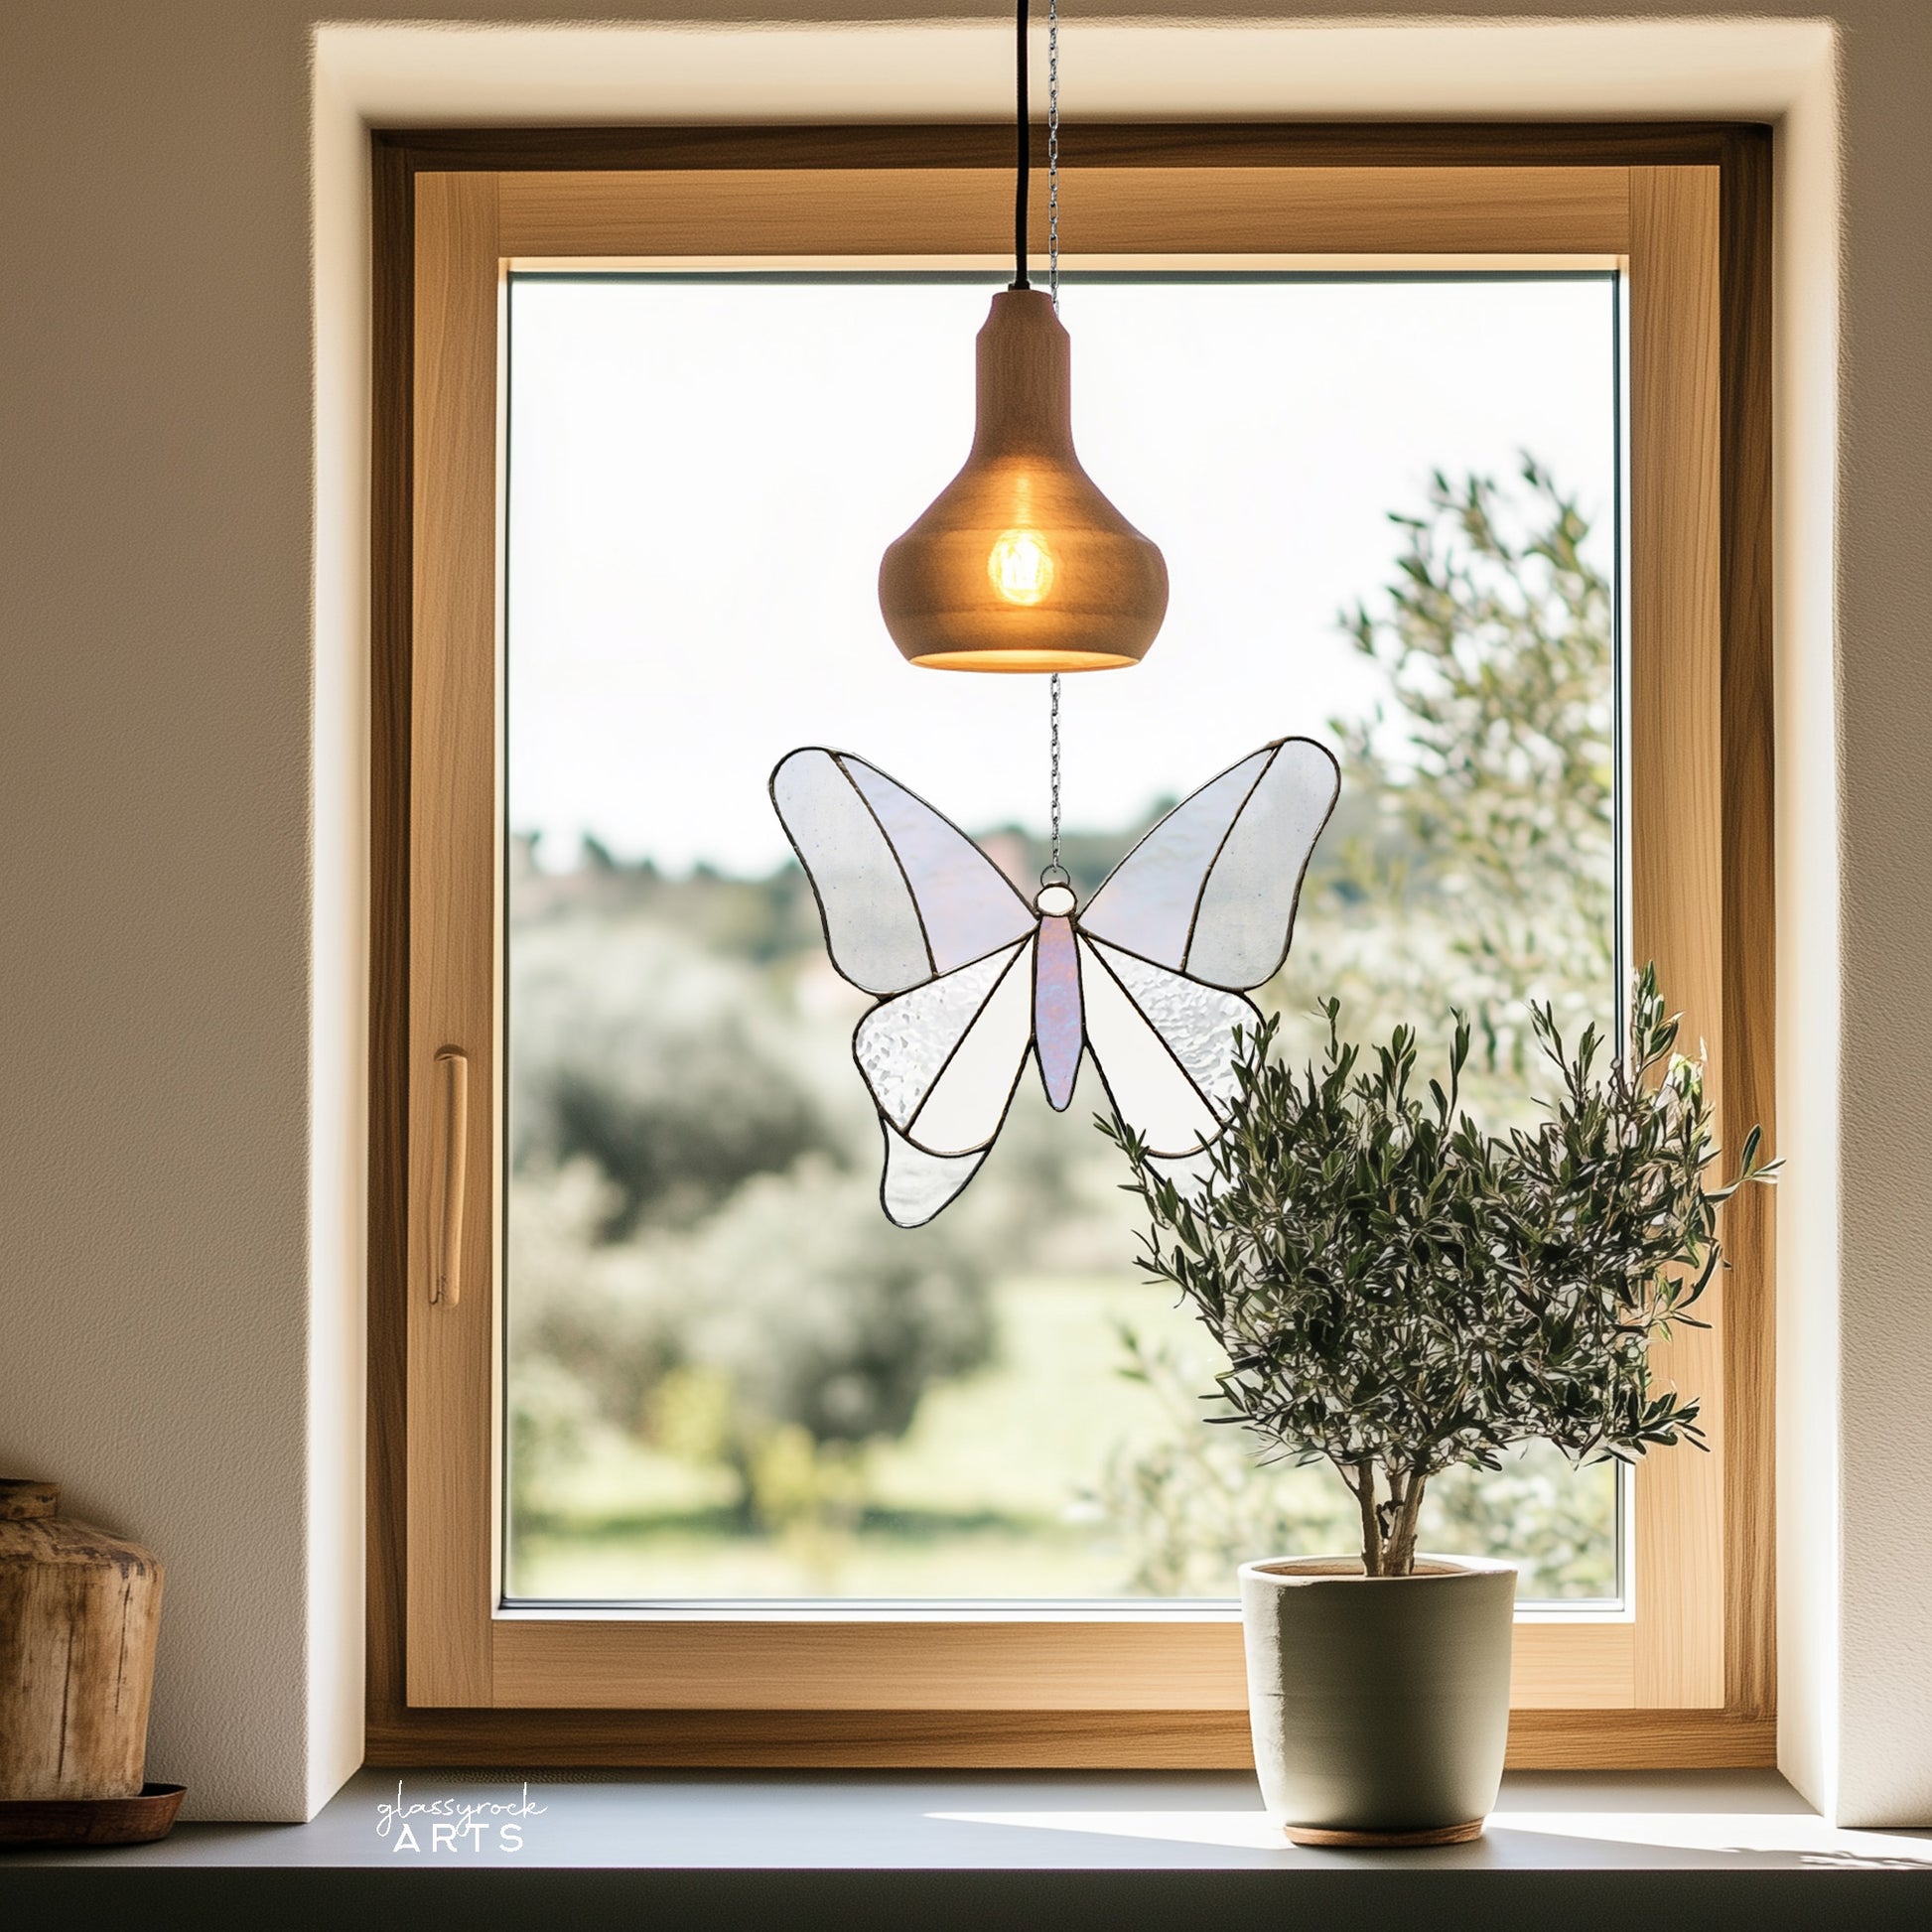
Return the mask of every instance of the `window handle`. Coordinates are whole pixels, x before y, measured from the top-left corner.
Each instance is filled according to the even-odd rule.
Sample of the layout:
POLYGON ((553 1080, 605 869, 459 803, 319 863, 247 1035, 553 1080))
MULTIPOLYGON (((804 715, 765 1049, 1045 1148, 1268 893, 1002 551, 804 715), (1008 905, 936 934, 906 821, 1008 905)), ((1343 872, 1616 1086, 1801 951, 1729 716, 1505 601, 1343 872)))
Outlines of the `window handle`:
POLYGON ((440 1098, 443 1112, 440 1124, 441 1209, 436 1221, 430 1302, 455 1307, 461 1299, 462 1241, 467 1167, 468 1057, 461 1049, 446 1045, 435 1054, 435 1063, 442 1073, 440 1098))

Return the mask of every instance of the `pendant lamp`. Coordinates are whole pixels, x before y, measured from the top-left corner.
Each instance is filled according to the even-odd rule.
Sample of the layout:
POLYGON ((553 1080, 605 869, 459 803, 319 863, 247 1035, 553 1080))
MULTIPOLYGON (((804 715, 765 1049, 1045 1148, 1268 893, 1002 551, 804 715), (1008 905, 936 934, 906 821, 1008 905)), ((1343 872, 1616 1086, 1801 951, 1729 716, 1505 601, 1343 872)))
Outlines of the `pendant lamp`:
MULTIPOLYGON (((965 466, 916 522, 886 551, 880 570, 880 603, 887 626, 902 655, 916 665, 951 670, 1050 673, 1116 668, 1138 663, 1153 643, 1166 615, 1170 587, 1160 549, 1128 522, 1089 479, 1074 452, 1070 415, 1070 343, 1057 315, 1057 222, 1051 222, 1052 292, 1037 290, 1029 283, 1027 213, 1031 162, 1027 65, 1029 0, 1018 0, 1018 177, 1016 191, 1016 274, 1012 286, 998 294, 977 340, 976 434, 965 466)), ((1056 189, 1057 84, 1049 114, 1049 168, 1056 189)))

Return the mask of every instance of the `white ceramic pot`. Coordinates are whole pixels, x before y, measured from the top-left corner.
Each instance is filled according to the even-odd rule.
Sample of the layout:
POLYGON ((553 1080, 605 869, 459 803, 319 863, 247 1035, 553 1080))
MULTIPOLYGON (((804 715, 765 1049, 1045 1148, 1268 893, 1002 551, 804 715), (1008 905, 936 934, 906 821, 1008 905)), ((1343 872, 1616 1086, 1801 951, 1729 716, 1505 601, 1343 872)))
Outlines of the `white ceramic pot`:
POLYGON ((1418 1557, 1413 1577, 1367 1579, 1359 1559, 1290 1558, 1248 1564, 1240 1572, 1251 1722, 1258 1774, 1270 1813, 1295 1842, 1310 1844, 1432 1844, 1475 1838, 1497 1795, 1507 1739, 1515 1581, 1513 1566, 1485 1559, 1418 1557))

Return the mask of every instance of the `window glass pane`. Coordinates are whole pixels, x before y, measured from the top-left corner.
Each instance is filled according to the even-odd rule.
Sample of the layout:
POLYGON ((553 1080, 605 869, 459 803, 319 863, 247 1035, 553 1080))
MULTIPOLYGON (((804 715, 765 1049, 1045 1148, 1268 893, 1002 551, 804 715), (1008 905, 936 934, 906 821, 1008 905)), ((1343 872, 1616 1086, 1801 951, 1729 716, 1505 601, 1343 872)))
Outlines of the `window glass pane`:
MULTIPOLYGON (((1257 1469, 1236 1434, 1201 1426, 1212 1346, 1133 1269, 1135 1218, 1117 1158, 1089 1124, 1104 1095, 1088 1061, 1070 1112, 1052 1114, 1030 1067, 997 1148, 960 1201, 924 1230, 890 1227, 878 1207, 880 1137, 848 1044, 868 1001, 837 978, 765 788, 778 758, 807 743, 858 752, 970 830, 1016 879, 1032 882, 1046 857, 1045 680, 935 674, 904 666, 882 628, 874 591, 880 554, 957 469, 971 436, 972 345, 990 291, 967 282, 521 277, 512 282, 507 715, 508 891, 507 1523, 511 1595, 559 1599, 1229 1597, 1239 1560, 1354 1546, 1349 1500, 1325 1469, 1257 1469)), ((1315 1048, 1314 999, 1335 992, 1355 1038, 1411 1020, 1441 1050, 1450 1003, 1478 1016, 1482 1063, 1470 1099, 1493 1122, 1523 1117, 1541 1076, 1527 1054, 1522 1000, 1549 995, 1572 1022, 1614 1015, 1611 618, 1617 471, 1615 284, 1612 278, 1084 279, 1066 288, 1080 453, 1101 487, 1166 550, 1173 591, 1168 625, 1144 666, 1065 683, 1065 859, 1084 897, 1157 813, 1271 738, 1306 732, 1343 757, 1343 803, 1315 856, 1288 968, 1259 998, 1288 1014, 1291 1050, 1315 1048)), ((1500 1474, 1433 1484, 1427 1544, 1516 1557, 1526 1597, 1591 1600, 1617 1594, 1617 1481, 1534 1452, 1500 1474)))

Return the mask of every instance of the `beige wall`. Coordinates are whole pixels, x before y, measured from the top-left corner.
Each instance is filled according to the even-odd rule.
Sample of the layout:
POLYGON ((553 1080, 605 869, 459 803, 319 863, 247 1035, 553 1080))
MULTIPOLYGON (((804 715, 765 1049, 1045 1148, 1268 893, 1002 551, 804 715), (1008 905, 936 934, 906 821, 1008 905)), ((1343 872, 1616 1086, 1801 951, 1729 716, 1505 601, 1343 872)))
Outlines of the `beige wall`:
MULTIPOLYGON (((0 802, 7 841, 0 970, 0 1464, 65 1479, 76 1509, 150 1538, 171 1566, 151 1765, 190 1784, 201 1816, 304 1816, 355 1761, 358 1682, 364 316, 362 119, 635 119, 1003 112, 1004 28, 942 0, 929 27, 759 32, 756 3, 733 32, 324 32, 308 0, 16 0, 0 14, 0 802)), ((1793 1168, 1783 1198, 1785 1746, 1793 1773, 1848 1822, 1932 1822, 1932 1196, 1915 1151, 1932 1122, 1923 1019, 1932 982, 1925 752, 1932 721, 1924 500, 1932 406, 1924 318, 1932 311, 1932 9, 1919 0, 1845 0, 1837 7, 1621 4, 1615 28, 1558 0, 1494 7, 1481 28, 1375 24, 1293 33, 1226 0, 1213 30, 1076 21, 1067 33, 1067 113, 1710 113, 1780 117, 1780 639, 1781 1120, 1793 1168), (1832 87, 1818 15, 1842 27, 1842 91, 1832 87)), ((634 11, 583 1, 468 9, 490 19, 635 17, 634 11)), ((1405 0, 1401 20, 1469 14, 1468 0, 1405 0)))

